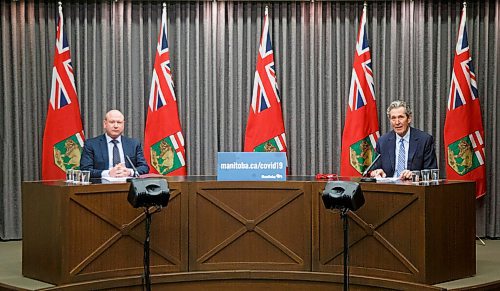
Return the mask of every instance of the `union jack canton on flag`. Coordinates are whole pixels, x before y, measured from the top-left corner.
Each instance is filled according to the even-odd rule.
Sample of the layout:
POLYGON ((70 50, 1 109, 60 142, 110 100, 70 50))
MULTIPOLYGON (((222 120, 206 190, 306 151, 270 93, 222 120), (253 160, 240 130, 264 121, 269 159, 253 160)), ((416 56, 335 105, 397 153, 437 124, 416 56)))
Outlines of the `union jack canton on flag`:
POLYGON ((268 14, 265 15, 264 26, 259 48, 255 75, 254 80, 252 100, 252 108, 253 112, 258 113, 271 107, 270 97, 277 102, 280 103, 279 93, 278 88, 274 63, 274 57, 269 30, 268 14))
POLYGON ((368 37, 366 29, 366 7, 364 7, 357 39, 352 72, 349 96, 349 106, 351 110, 356 110, 367 104, 371 100, 375 100, 374 93, 374 83, 370 50, 368 42, 368 37))
POLYGON ((56 35, 56 42, 54 60, 54 66, 52 72, 52 80, 51 87, 50 104, 54 110, 59 109, 71 103, 73 99, 77 96, 72 65, 71 63, 70 50, 66 35, 63 29, 63 16, 61 11, 59 16, 56 35))
POLYGON ((166 104, 168 99, 176 101, 176 99, 170 64, 170 55, 166 30, 166 22, 162 21, 160 35, 157 46, 157 51, 155 60, 150 93, 149 100, 149 107, 152 111, 156 111, 166 104))
POLYGON ((477 87, 476 76, 473 70, 472 57, 471 59, 466 28, 466 23, 465 19, 462 19, 460 25, 456 47, 456 53, 454 61, 451 84, 450 93, 448 100, 448 110, 452 110, 478 98, 478 91, 477 87))

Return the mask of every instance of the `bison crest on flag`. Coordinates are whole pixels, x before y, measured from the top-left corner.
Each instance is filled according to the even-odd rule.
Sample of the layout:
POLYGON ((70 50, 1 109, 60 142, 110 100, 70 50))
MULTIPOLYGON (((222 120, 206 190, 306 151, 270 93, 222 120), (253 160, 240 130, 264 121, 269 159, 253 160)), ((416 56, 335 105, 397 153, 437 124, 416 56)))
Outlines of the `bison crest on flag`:
POLYGON ((180 132, 176 133, 178 134, 171 135, 163 139, 152 145, 150 149, 151 153, 151 163, 158 173, 164 175, 169 173, 184 166, 185 164, 185 160, 182 152, 182 146, 184 146, 182 136, 180 132), (176 139, 176 135, 177 137, 179 140, 176 139), (181 143, 179 146, 179 141, 181 143))
POLYGON ((350 163, 352 167, 356 169, 361 175, 367 167, 373 162, 375 155, 375 149, 370 139, 370 136, 368 136, 351 145, 349 149, 350 151, 350 163))
POLYGON ((79 132, 55 144, 53 148, 54 163, 62 170, 65 171, 68 169, 78 169, 79 167, 81 155, 83 144, 83 139, 79 132))
POLYGON ((474 134, 470 134, 454 142, 449 145, 447 150, 448 158, 448 163, 451 168, 460 175, 464 175, 478 167, 484 164, 484 152, 483 141, 478 132, 474 134))
POLYGON ((260 144, 254 148, 254 152, 280 152, 285 150, 286 149, 285 138, 285 134, 283 133, 279 136, 277 136, 268 140, 263 143, 260 144), (281 136, 281 141, 280 139, 281 136))

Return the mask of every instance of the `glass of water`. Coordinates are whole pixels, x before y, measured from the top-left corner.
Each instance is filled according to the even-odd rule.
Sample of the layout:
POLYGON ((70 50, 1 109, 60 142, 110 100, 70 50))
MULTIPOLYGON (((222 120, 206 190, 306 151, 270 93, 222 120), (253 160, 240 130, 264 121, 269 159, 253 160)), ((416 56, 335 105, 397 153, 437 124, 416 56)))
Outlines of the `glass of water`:
POLYGON ((438 181, 439 179, 439 169, 431 169, 430 172, 430 176, 432 177, 430 177, 432 181, 438 181))
POLYGON ((421 177, 423 182, 427 182, 430 181, 430 170, 426 169, 422 170, 421 171, 421 177))
POLYGON ((86 170, 82 171, 81 172, 81 183, 85 185, 91 184, 90 183, 90 171, 84 171, 86 170))
POLYGON ((71 167, 70 169, 66 169, 66 182, 71 183, 73 182, 73 170, 71 167))
POLYGON ((420 171, 413 171, 411 172, 412 174, 412 182, 414 183, 418 183, 420 180, 420 171))
POLYGON ((81 171, 79 170, 73 170, 73 183, 78 184, 82 183, 81 182, 81 171))

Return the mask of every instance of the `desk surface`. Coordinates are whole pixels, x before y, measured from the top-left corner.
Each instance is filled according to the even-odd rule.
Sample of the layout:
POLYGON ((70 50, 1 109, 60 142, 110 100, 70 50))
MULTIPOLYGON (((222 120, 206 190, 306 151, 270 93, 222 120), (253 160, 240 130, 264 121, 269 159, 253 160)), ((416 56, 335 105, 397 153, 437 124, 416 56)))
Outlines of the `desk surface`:
MULTIPOLYGON (((400 180, 388 182, 387 181, 371 182, 361 182, 359 178, 343 177, 339 176, 338 179, 316 179, 315 176, 287 176, 287 181, 276 181, 271 183, 302 182, 313 182, 324 183, 334 181, 347 181, 358 182, 365 185, 373 184, 376 185, 398 185, 431 186, 449 184, 464 183, 464 181, 457 181, 442 179, 435 181, 414 183, 408 180, 400 180)), ((260 181, 217 181, 217 176, 210 175, 174 176, 166 176, 146 175, 140 178, 163 178, 170 182, 217 182, 224 183, 222 182, 235 183, 265 183, 260 181)), ((46 180, 44 181, 25 181, 22 183, 35 183, 56 186, 88 186, 85 185, 69 183, 62 180, 46 180)), ((98 178, 91 178, 91 185, 96 184, 128 184, 128 182, 112 182, 98 178)))

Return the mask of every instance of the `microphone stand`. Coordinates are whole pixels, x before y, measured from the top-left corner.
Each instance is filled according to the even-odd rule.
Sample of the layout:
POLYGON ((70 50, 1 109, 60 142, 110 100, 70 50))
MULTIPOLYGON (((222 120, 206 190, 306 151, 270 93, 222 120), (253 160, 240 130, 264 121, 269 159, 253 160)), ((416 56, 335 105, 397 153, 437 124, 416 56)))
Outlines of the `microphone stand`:
POLYGON ((348 253, 349 249, 349 245, 348 232, 349 228, 348 217, 348 213, 349 209, 347 208, 342 208, 341 211, 340 215, 343 221, 344 241, 343 251, 344 267, 344 274, 343 278, 344 282, 344 286, 343 290, 348 291, 349 289, 349 257, 348 253))
POLYGON ((365 170, 362 175, 361 182, 376 182, 376 178, 367 176, 371 170, 377 162, 381 155, 380 153, 373 161, 365 170))
POLYGON ((150 263, 150 238, 151 230, 152 216, 153 214, 161 211, 161 206, 157 206, 156 210, 150 213, 150 206, 144 206, 144 210, 146 218, 145 221, 145 238, 143 246, 144 253, 143 258, 143 265, 144 269, 143 280, 143 286, 145 285, 147 291, 151 291, 151 286, 150 263))
POLYGON ((151 291, 151 287, 150 266, 150 230, 152 218, 152 213, 150 212, 148 207, 145 207, 144 211, 145 211, 146 218, 145 223, 145 239, 143 247, 144 247, 143 266, 144 264, 144 279, 143 277, 146 288, 147 291, 151 291))
POLYGON ((139 177, 139 173, 137 169, 128 155, 126 155, 126 157, 132 167, 134 171, 134 173, 133 178, 137 178, 139 177))

